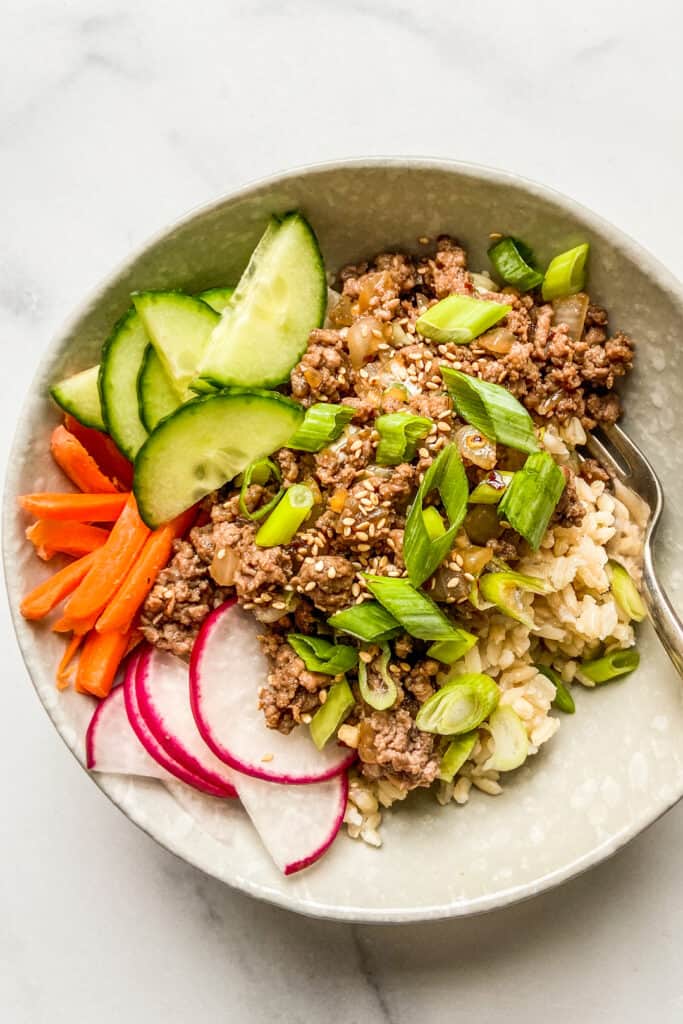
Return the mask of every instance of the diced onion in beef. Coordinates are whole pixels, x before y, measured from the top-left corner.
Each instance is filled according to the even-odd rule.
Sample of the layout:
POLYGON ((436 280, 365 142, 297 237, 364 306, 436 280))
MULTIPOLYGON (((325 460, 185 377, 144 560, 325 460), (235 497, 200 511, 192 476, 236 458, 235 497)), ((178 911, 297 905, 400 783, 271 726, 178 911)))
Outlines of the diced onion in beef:
POLYGON ((357 370, 361 368, 365 362, 376 354, 383 339, 381 324, 373 317, 360 317, 349 327, 346 340, 350 358, 353 368, 357 370))
POLYGON ((210 568, 210 573, 213 579, 221 586, 230 586, 234 585, 235 574, 239 565, 239 556, 236 550, 229 548, 220 548, 216 553, 212 561, 210 568))
POLYGON ((484 469, 492 469, 496 463, 496 448, 494 444, 474 427, 470 425, 465 425, 456 432, 455 438, 460 454, 465 461, 484 469))
POLYGON ((554 324, 566 324, 569 329, 569 336, 574 342, 579 341, 583 333, 585 320, 589 302, 589 296, 585 293, 579 293, 553 300, 552 304, 554 312, 554 324))

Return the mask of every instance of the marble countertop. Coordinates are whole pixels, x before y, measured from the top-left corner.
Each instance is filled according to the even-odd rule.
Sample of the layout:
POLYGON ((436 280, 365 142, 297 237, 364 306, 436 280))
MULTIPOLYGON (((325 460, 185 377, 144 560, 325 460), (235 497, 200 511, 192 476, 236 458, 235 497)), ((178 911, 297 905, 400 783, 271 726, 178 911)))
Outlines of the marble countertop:
MULTIPOLYGON (((180 213, 250 179, 293 165, 353 155, 411 154, 453 157, 506 168, 563 190, 621 226, 681 275, 679 171, 683 156, 679 101, 683 79, 678 50, 683 13, 673 0, 642 4, 578 0, 554 15, 550 7, 430 0, 212 0, 191 8, 177 0, 63 0, 5 0, 0 48, 0 176, 3 186, 0 304, 3 463, 17 411, 39 355, 68 312, 128 251, 180 213)), ((558 890, 517 907, 470 920, 394 927, 351 926, 308 920, 251 901, 177 861, 129 823, 96 789, 68 753, 37 703, 14 642, 3 597, 2 633, 3 685, 0 856, 0 1018, 10 1024, 212 1020, 257 1022, 465 1020, 639 1022, 652 1012, 665 1024, 683 1019, 680 961, 683 807, 679 806, 611 861, 558 890)))

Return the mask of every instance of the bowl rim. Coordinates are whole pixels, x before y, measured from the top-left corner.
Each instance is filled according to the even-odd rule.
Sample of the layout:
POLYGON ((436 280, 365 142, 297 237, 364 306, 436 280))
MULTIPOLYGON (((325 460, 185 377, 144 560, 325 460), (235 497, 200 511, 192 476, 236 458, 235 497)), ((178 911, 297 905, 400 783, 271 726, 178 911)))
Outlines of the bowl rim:
POLYGON ((503 888, 485 896, 409 908, 391 907, 337 906, 290 894, 233 874, 230 880, 219 876, 150 822, 121 804, 108 783, 109 777, 88 772, 79 757, 77 742, 70 740, 56 720, 55 711, 42 700, 36 680, 41 671, 33 651, 31 625, 20 616, 11 574, 9 538, 16 510, 13 499, 17 491, 19 461, 13 456, 19 445, 30 398, 60 340, 72 333, 74 328, 100 300, 111 281, 123 275, 127 268, 168 236, 227 203, 246 198, 264 188, 276 188, 293 178, 331 172, 372 169, 450 172, 463 177, 509 187, 546 200, 609 239, 611 245, 637 261, 643 274, 654 279, 683 306, 683 284, 659 259, 627 233, 586 206, 558 190, 516 173, 472 162, 420 156, 363 156, 300 165, 250 180, 208 202, 197 205, 141 242, 94 286, 50 338, 42 354, 21 407, 9 449, 3 491, 2 532, 2 561, 10 614, 19 649, 38 700, 67 748, 80 764, 89 778, 125 816, 165 849, 186 862, 254 898, 308 916, 330 920, 363 923, 403 923, 473 916, 520 902, 553 888, 601 863, 658 820, 683 797, 683 786, 676 796, 652 798, 648 811, 573 861, 528 882, 503 888))

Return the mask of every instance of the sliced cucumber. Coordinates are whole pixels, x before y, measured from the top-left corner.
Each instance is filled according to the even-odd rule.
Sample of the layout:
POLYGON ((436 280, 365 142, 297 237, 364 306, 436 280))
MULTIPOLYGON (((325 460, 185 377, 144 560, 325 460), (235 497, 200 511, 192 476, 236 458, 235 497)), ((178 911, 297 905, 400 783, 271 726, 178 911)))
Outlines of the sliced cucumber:
POLYGON ((137 388, 137 380, 149 340, 140 318, 132 307, 117 324, 113 332, 104 345, 98 379, 98 385, 104 421, 107 429, 119 448, 132 461, 148 435, 139 414, 137 388))
POLYGON ((197 293, 196 297, 210 306, 221 315, 229 303, 235 289, 231 287, 217 287, 197 293))
POLYGON ((161 422, 139 451, 135 464, 134 490, 141 516, 151 528, 168 521, 212 491, 220 487, 256 460, 270 454, 287 443, 303 419, 304 411, 299 404, 277 393, 254 390, 219 393, 195 399, 183 405, 161 422))
POLYGON ((214 327, 220 322, 220 315, 206 303, 197 298, 178 292, 146 292, 133 294, 133 302, 151 341, 164 368, 179 392, 184 393, 197 373, 197 369, 214 327))
POLYGON ((103 431, 105 427, 98 388, 99 364, 76 374, 61 381, 50 389, 50 394, 60 407, 84 425, 103 431))
POLYGON ((147 430, 151 432, 159 422, 173 411, 188 398, 195 397, 191 394, 182 397, 174 387, 151 343, 147 348, 139 373, 137 385, 139 412, 141 419, 147 430))
POLYGON ((291 213, 280 220, 272 220, 251 257, 232 298, 212 336, 200 365, 199 378, 217 386, 275 386, 285 381, 305 350, 310 331, 323 323, 326 309, 327 289, 323 261, 314 233, 301 214, 291 213))

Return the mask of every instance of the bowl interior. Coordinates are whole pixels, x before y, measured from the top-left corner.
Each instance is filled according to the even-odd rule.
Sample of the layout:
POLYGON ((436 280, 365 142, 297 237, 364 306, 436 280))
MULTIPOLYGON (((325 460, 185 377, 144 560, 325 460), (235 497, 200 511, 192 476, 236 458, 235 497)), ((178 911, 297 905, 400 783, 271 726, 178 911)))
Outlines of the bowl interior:
MULTIPOLYGON (((45 395, 49 381, 93 363, 114 321, 126 310, 131 290, 163 287, 200 288, 235 282, 270 213, 301 207, 316 228, 328 269, 395 247, 419 251, 418 237, 450 232, 468 246, 471 270, 485 269, 489 232, 519 234, 532 245, 541 261, 579 241, 591 242, 590 293, 608 307, 612 329, 624 328, 637 342, 637 366, 627 389, 625 426, 651 458, 663 482, 668 503, 657 557, 663 580, 680 605, 683 523, 683 450, 676 442, 677 409, 683 408, 683 350, 676 343, 683 307, 680 289, 663 268, 624 235, 580 207, 537 186, 498 173, 459 165, 414 161, 381 161, 339 165, 296 172, 245 190, 193 215, 149 244, 98 291, 50 347, 28 396, 12 450, 5 499, 5 560, 10 600, 15 616, 22 593, 45 574, 23 539, 24 521, 16 509, 16 494, 63 486, 48 454, 48 432, 59 416, 45 395)), ((504 794, 495 799, 476 792, 467 806, 441 808, 430 795, 421 793, 385 816, 381 853, 342 836, 322 862, 298 876, 282 878, 263 851, 244 814, 234 804, 217 813, 211 801, 170 792, 159 783, 99 775, 97 784, 137 823, 167 847, 209 873, 255 895, 306 913, 357 920, 406 920, 471 913, 531 895, 599 861, 655 819, 683 794, 683 712, 680 683, 647 625, 640 631, 641 669, 625 681, 577 696, 577 710, 543 751, 505 783, 504 794)), ((41 699, 70 749, 84 762, 83 734, 91 709, 90 701, 71 692, 57 694, 52 680, 61 645, 52 634, 16 618, 15 625, 29 671, 41 699)))

